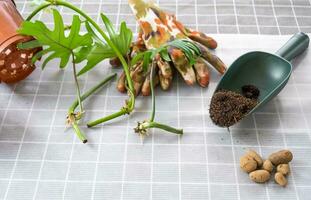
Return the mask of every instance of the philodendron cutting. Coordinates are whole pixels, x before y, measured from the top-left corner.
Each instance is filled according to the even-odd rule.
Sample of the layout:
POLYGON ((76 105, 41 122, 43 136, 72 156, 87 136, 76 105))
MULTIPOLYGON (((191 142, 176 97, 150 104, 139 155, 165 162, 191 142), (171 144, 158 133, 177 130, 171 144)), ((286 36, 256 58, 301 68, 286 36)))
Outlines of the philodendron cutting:
MULTIPOLYGON (((109 37, 104 31, 94 20, 81 10, 66 1, 56 0, 46 0, 37 8, 32 12, 20 28, 19 33, 26 35, 33 36, 37 40, 21 44, 18 47, 24 49, 38 47, 43 47, 43 50, 36 54, 32 60, 34 62, 44 55, 45 57, 42 66, 43 70, 49 61, 57 58, 60 59, 60 68, 65 68, 71 59, 73 75, 76 87, 77 95, 77 103, 68 110, 67 123, 72 125, 78 136, 83 142, 87 141, 84 135, 77 126, 77 123, 81 118, 84 112, 82 101, 88 96, 97 90, 93 90, 85 96, 81 94, 78 79, 78 75, 84 71, 77 72, 76 64, 87 61, 87 67, 91 65, 94 66, 106 58, 118 57, 122 63, 127 74, 128 88, 132 90, 132 81, 129 75, 127 62, 122 55, 126 54, 132 41, 132 34, 131 30, 127 28, 126 24, 122 22, 119 34, 111 31, 111 24, 107 17, 102 13, 101 16, 109 33, 109 37), (42 21, 31 22, 31 20, 37 13, 51 6, 61 6, 66 7, 72 10, 76 13, 73 17, 72 24, 66 26, 63 22, 62 16, 56 9, 52 9, 54 20, 54 30, 49 30, 42 21), (87 32, 82 35, 80 30, 82 24, 86 27, 87 32), (78 105, 80 110, 75 113, 74 108, 78 105)), ((130 98, 120 112, 107 117, 111 119, 124 114, 129 113, 134 109, 135 97, 130 92, 130 98)), ((98 86, 104 85, 100 83, 98 86)))
MULTIPOLYGON (((79 87, 78 77, 91 70, 99 63, 107 58, 117 60, 123 67, 123 72, 117 85, 119 90, 127 91, 129 96, 124 105, 119 111, 110 115, 88 123, 87 126, 91 127, 132 112, 135 106, 135 98, 143 83, 143 93, 151 93, 152 97, 152 110, 150 119, 142 122, 138 122, 138 126, 134 130, 142 136, 147 135, 149 128, 159 128, 177 134, 183 134, 182 129, 177 129, 161 123, 155 122, 155 95, 153 89, 157 83, 161 83, 162 88, 167 89, 172 79, 172 70, 169 65, 172 61, 187 83, 194 83, 196 78, 201 86, 207 86, 209 78, 207 66, 200 57, 206 59, 217 68, 222 74, 225 70, 224 64, 215 56, 210 53, 207 49, 196 42, 200 42, 206 46, 212 48, 216 48, 216 41, 202 34, 185 28, 174 17, 163 12, 152 4, 143 6, 148 15, 155 13, 157 17, 152 16, 152 21, 157 21, 159 25, 156 30, 152 30, 148 33, 145 26, 147 22, 142 21, 141 15, 136 12, 136 16, 142 26, 142 31, 136 42, 132 42, 133 34, 124 21, 117 32, 109 19, 101 12, 101 18, 104 24, 103 30, 91 17, 81 10, 68 2, 60 0, 46 0, 34 10, 20 28, 19 33, 33 37, 37 40, 18 45, 20 48, 25 49, 39 47, 43 47, 43 50, 36 54, 31 61, 36 62, 39 58, 44 57, 42 68, 44 69, 48 62, 56 58, 60 59, 60 68, 65 68, 70 60, 76 87, 77 99, 68 110, 67 123, 73 127, 78 137, 85 143, 87 140, 81 131, 78 126, 78 122, 82 117, 84 112, 82 102, 85 99, 114 77, 114 75, 109 76, 89 91, 82 95, 79 87), (73 17, 72 24, 64 25, 61 14, 56 9, 52 9, 54 20, 54 30, 51 30, 41 21, 30 22, 32 18, 41 11, 49 7, 62 6, 71 9, 75 14, 73 17), (76 65, 81 63, 86 60, 86 64, 78 73, 76 65), (174 23, 171 26, 164 22, 166 17, 174 23), (81 33, 80 28, 85 25, 86 33, 81 33), (75 112, 75 108, 79 106, 79 111, 75 112), (170 38, 164 37, 169 35, 172 36, 170 38), (192 67, 193 64, 195 72, 192 67)), ((132 3, 138 3, 141 1, 129 1, 132 8, 136 6, 132 3)))

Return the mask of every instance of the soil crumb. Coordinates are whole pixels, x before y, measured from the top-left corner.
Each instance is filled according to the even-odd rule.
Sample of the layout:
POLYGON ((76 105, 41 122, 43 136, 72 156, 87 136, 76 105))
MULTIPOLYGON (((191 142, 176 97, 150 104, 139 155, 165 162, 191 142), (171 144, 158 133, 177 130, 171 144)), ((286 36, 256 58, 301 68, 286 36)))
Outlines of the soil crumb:
POLYGON ((256 86, 252 85, 246 85, 242 86, 242 92, 243 96, 247 97, 245 98, 258 99, 259 95, 260 95, 260 91, 259 90, 256 86))
POLYGON ((215 124, 221 127, 229 127, 233 125, 239 121, 251 110, 257 105, 257 99, 259 95, 259 90, 255 87, 245 87, 248 97, 242 95, 235 92, 230 91, 226 90, 220 90, 216 92, 213 96, 211 101, 209 113, 212 120, 215 124))

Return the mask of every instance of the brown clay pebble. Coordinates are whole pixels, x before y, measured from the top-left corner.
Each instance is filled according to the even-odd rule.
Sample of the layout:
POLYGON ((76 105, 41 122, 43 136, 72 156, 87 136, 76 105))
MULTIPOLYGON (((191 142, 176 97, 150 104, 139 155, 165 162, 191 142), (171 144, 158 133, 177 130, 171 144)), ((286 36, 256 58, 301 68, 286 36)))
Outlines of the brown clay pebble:
POLYGON ((276 166, 280 164, 286 164, 290 162, 293 158, 293 157, 292 153, 288 150, 282 150, 271 154, 268 159, 272 162, 272 164, 276 166))
POLYGON ((263 183, 269 180, 270 178, 270 173, 268 171, 264 170, 258 170, 251 172, 249 175, 250 179, 255 182, 258 183, 263 183))
POLYGON ((258 99, 259 95, 260 95, 260 91, 259 90, 256 86, 252 85, 246 85, 242 86, 242 92, 243 96, 247 97, 245 98, 258 99))
POLYGON ((250 156, 257 162, 257 166, 260 167, 262 166, 263 162, 262 158, 261 157, 256 151, 252 150, 248 150, 247 154, 250 156))
POLYGON ((277 172, 279 172, 286 176, 287 175, 290 173, 290 168, 288 164, 281 164, 277 166, 277 172))
POLYGON ((266 170, 271 173, 273 171, 274 167, 270 160, 265 160, 263 163, 263 167, 261 167, 265 170, 266 170))
POLYGON ((253 171, 257 169, 257 162, 253 159, 254 158, 250 156, 246 154, 247 155, 242 156, 240 159, 240 166, 242 170, 248 173, 253 171))
POLYGON ((257 105, 257 101, 256 100, 247 98, 238 93, 226 90, 218 90, 213 96, 211 101, 209 113, 212 120, 215 124, 221 127, 229 127, 240 121, 245 115, 257 105))
POLYGON ((277 172, 274 177, 276 183, 282 186, 286 186, 287 184, 287 179, 286 178, 282 173, 278 172, 277 172))

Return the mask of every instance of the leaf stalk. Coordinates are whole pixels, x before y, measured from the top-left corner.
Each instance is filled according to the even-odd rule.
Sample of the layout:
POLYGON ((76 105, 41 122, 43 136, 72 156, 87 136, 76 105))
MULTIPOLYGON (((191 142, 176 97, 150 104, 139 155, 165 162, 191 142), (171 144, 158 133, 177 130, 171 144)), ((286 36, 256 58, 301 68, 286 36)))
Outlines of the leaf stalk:
POLYGON ((143 138, 144 136, 148 135, 148 129, 152 128, 156 128, 160 129, 173 133, 182 135, 183 133, 183 129, 177 129, 172 127, 168 125, 162 124, 154 121, 155 119, 155 108, 156 110, 155 102, 154 83, 153 81, 154 77, 155 66, 155 62, 154 59, 151 66, 150 77, 150 82, 152 101, 152 109, 150 117, 150 119, 142 122, 138 122, 137 127, 133 130, 137 133, 143 138))
POLYGON ((75 61, 75 57, 73 52, 71 52, 72 56, 72 60, 73 74, 75 82, 77 95, 78 99, 78 101, 80 109, 80 113, 82 114, 84 112, 82 103, 81 98, 81 93, 79 84, 77 76, 76 67, 75 61))
MULTIPOLYGON (((75 110, 78 105, 79 105, 79 101, 77 98, 72 104, 68 110, 68 114, 67 118, 68 124, 72 125, 72 126, 74 129, 76 134, 80 140, 84 143, 88 142, 87 141, 87 140, 83 133, 79 127, 78 125, 78 121, 82 118, 82 114, 84 113, 75 113, 75 110)), ((81 102, 88 98, 88 97, 94 93, 99 89, 105 85, 111 80, 116 77, 117 74, 115 73, 113 74, 112 74, 107 77, 99 83, 90 89, 85 93, 81 96, 81 102)))
MULTIPOLYGON (((130 76, 129 68, 128 64, 118 49, 106 34, 94 20, 81 10, 75 6, 65 1, 59 0, 45 0, 47 3, 40 6, 33 11, 27 18, 28 22, 30 20, 38 13, 42 10, 50 6, 63 6, 68 8, 76 12, 83 17, 93 26, 104 39, 107 43, 114 51, 119 59, 123 67, 123 69, 125 73, 128 85, 130 98, 125 106, 126 108, 124 112, 124 108, 121 108, 121 111, 118 112, 106 117, 105 118, 109 120, 125 114, 130 113, 134 110, 135 104, 135 99, 133 82, 130 76)), ((103 120, 102 119, 100 120, 95 120, 99 122, 103 120)), ((98 123, 94 125, 94 126, 98 124, 98 123)))

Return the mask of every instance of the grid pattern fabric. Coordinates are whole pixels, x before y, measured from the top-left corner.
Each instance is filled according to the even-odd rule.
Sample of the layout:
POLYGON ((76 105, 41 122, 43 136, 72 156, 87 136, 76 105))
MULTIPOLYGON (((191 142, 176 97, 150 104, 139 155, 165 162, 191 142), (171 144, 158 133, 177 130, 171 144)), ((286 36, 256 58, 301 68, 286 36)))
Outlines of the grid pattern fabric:
MULTIPOLYGON (((309 199, 311 188, 311 93, 309 92, 311 84, 311 73, 308 68, 311 64, 310 51, 294 61, 294 72, 287 86, 276 98, 262 109, 232 128, 230 133, 213 125, 208 115, 209 102, 220 76, 213 71, 210 86, 205 89, 198 87, 188 87, 181 79, 176 79, 169 93, 157 89, 157 109, 156 120, 184 129, 185 134, 181 137, 157 130, 152 131, 142 144, 140 139, 133 131, 136 122, 148 118, 152 99, 139 97, 135 113, 130 116, 91 129, 83 128, 89 140, 87 145, 81 144, 71 129, 66 129, 64 123, 67 109, 76 96, 71 68, 61 71, 56 67, 58 62, 50 63, 44 71, 38 69, 25 81, 12 86, 0 85, 0 199, 75 199, 211 199, 228 199, 232 200, 253 199, 309 199), (270 153, 280 149, 290 148, 295 157, 291 164, 292 172, 289 178, 289 185, 284 189, 275 184, 272 180, 266 184, 253 184, 239 168, 239 157, 249 148, 254 149, 266 158, 270 153)), ((216 52, 228 65, 240 55, 251 50, 260 50, 275 52, 290 36, 260 36, 259 33, 284 34, 301 30, 308 31, 311 25, 302 25, 299 19, 299 8, 311 9, 309 1, 274 1, 271 7, 271 1, 213 1, 205 0, 185 1, 160 1, 161 6, 177 12, 180 19, 195 28, 199 28, 208 33, 256 33, 252 35, 212 34, 220 44, 216 52), (253 15, 239 9, 250 6, 256 12, 255 25, 247 25, 244 30, 238 17, 253 15), (296 14, 296 24, 291 27, 282 27, 279 17, 284 15, 289 17, 296 14), (261 17, 266 18, 279 22, 275 24, 261 26, 259 22, 261 17), (279 8, 291 8, 291 13, 277 13, 279 8), (259 12, 259 8, 267 6, 266 14, 259 12), (233 9, 235 17, 230 17, 230 5, 233 9), (254 32, 245 32, 249 27, 253 27, 254 32), (204 7, 212 12, 198 11, 204 7), (213 14, 216 20, 214 24, 210 22, 213 14), (273 9, 270 19, 268 9, 273 9), (199 20, 209 19, 206 23, 199 20)), ((86 111, 85 122, 117 111, 123 104, 126 97, 115 90, 115 80, 85 102, 86 111)), ((118 24, 124 18, 135 30, 136 26, 124 1, 104 1, 86 0, 75 4, 92 14, 99 24, 98 12, 103 11, 118 24)), ((112 72, 119 72, 121 69, 112 69, 107 62, 103 62, 97 68, 80 79, 83 92, 112 72)), ((17 0, 18 8, 26 15, 30 10, 29 3, 17 0)), ((70 11, 64 9, 62 12, 69 23, 71 19, 70 11)), ((45 13, 39 16, 46 21, 52 23, 49 13, 45 13)))
MULTIPOLYGON (((301 31, 311 33, 311 0, 155 0, 162 8, 176 14, 179 20, 189 27, 195 28, 207 33, 264 34, 271 34, 275 35, 284 34, 292 34, 301 31)), ((96 20, 99 12, 103 12, 109 16, 111 20, 118 24, 121 21, 126 21, 133 30, 137 30, 136 22, 128 5, 127 0, 71 0, 71 2, 85 10, 96 20)), ((23 1, 17 0, 17 5, 25 15, 31 12, 32 8, 30 1, 23 1)), ((68 16, 69 23, 71 17, 70 11, 64 11, 64 16, 68 16)))

